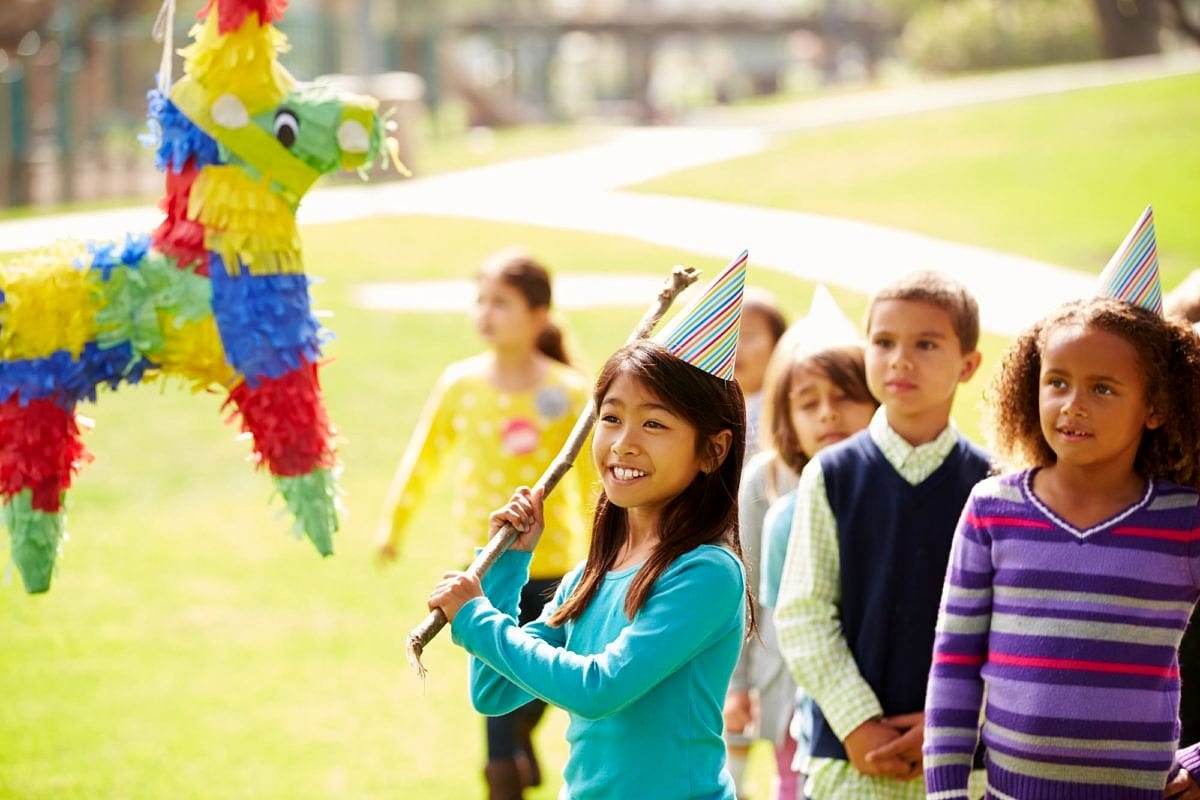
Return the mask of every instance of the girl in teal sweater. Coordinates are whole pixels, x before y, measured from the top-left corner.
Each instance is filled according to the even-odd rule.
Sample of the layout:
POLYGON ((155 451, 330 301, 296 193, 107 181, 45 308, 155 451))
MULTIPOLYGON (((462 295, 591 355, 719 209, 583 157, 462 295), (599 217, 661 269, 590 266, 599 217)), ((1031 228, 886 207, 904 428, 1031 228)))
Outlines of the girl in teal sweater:
POLYGON ((734 786, 724 767, 722 704, 747 629, 747 594, 738 538, 736 498, 744 449, 744 405, 737 385, 692 366, 659 345, 645 340, 619 350, 605 365, 594 392, 599 415, 591 452, 605 489, 597 506, 588 560, 567 575, 540 618, 520 628, 517 624, 519 590, 526 579, 530 557, 544 526, 541 493, 523 488, 491 518, 492 532, 511 522, 522 534, 479 584, 463 573, 448 573, 429 598, 429 608, 440 607, 452 623, 453 639, 471 653, 471 694, 475 707, 484 714, 503 714, 537 697, 567 710, 570 720, 567 735, 570 748, 561 799, 628 798, 734 800, 734 786))

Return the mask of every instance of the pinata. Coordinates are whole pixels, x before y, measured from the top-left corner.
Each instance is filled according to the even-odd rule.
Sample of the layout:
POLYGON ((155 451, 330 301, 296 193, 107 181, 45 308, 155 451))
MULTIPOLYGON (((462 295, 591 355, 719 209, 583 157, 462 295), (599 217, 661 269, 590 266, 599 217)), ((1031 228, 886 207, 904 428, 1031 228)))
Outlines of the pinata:
POLYGON ((96 401, 98 388, 142 383, 163 375, 177 375, 196 388, 224 391, 252 439, 255 461, 269 471, 294 518, 297 534, 306 534, 322 555, 330 555, 338 518, 333 429, 322 402, 317 370, 326 333, 312 314, 295 215, 299 202, 320 175, 342 168, 364 171, 389 144, 376 100, 296 81, 277 60, 288 44, 276 27, 287 0, 211 0, 199 13, 183 55, 184 75, 172 85, 169 35, 157 88, 149 93, 149 122, 157 144, 156 166, 166 174, 165 219, 151 234, 127 234, 121 242, 58 245, 0 267, 0 486, 13 558, 29 593, 47 592, 63 536, 65 498, 74 474, 87 456, 75 415, 80 401, 96 401))

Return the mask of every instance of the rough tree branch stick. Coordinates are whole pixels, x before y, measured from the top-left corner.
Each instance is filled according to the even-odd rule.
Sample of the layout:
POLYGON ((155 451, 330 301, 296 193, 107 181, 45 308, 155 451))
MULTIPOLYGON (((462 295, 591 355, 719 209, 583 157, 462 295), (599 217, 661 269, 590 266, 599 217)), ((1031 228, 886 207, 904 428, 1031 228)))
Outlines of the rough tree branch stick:
MULTIPOLYGON (((549 495, 572 466, 596 420, 596 409, 590 400, 559 453, 537 483, 544 488, 545 495, 549 495)), ((648 337, 678 295, 697 280, 698 272, 694 269, 676 266, 652 305, 641 319, 626 343, 648 337)), ((427 673, 420 659, 424 648, 446 624, 447 620, 441 609, 434 609, 422 623, 407 635, 407 656, 411 667, 422 677, 427 673)), ((504 551, 511 546, 518 536, 518 531, 507 523, 492 538, 471 564, 467 572, 480 580, 504 551)))

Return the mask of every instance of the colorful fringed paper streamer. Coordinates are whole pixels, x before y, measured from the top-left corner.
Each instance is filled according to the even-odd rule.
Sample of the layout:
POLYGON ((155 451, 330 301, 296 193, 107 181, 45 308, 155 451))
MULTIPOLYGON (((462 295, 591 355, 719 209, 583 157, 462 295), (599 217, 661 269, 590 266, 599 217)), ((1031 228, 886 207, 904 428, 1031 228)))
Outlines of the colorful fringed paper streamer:
POLYGON ((26 591, 31 594, 43 593, 49 590, 57 554, 63 537, 64 525, 64 513, 60 511, 52 512, 43 511, 32 507, 30 490, 24 490, 9 500, 4 507, 4 518, 10 534, 12 559, 18 567, 26 591))
MULTIPOLYGON (((273 23, 281 18, 288 5, 288 0, 221 0, 217 9, 219 31, 223 34, 241 27, 249 15, 254 14, 262 24, 273 23)), ((210 15, 218 0, 209 0, 198 14, 198 19, 210 15)))
POLYGON ((229 361, 245 378, 251 388, 265 378, 278 378, 320 359, 320 347, 327 334, 310 311, 309 280, 305 275, 228 275, 221 258, 214 254, 210 266, 214 305, 217 322, 229 361))
POLYGON ((251 114, 278 105, 295 81, 277 61, 277 54, 288 51, 287 37, 271 25, 260 25, 257 18, 248 16, 237 29, 222 34, 218 29, 218 15, 210 15, 190 31, 195 41, 181 51, 184 58, 185 75, 206 89, 214 100, 225 94, 236 96, 251 114))
POLYGON ((82 256, 82 249, 72 252, 56 247, 35 253, 0 270, 0 287, 4 300, 0 307, 0 357, 5 360, 42 358, 62 349, 77 355, 87 342, 94 338, 95 330, 92 321, 92 297, 86 272, 72 262, 72 257, 82 256))
POLYGON ((84 447, 72 408, 65 409, 51 399, 43 398, 21 404, 12 398, 0 404, 0 492, 10 497, 27 489, 32 492, 32 508, 50 512, 60 510, 63 493, 69 488, 72 476, 85 458, 90 458, 84 447))
POLYGON ((277 193, 272 192, 268 184, 256 182, 235 166, 220 166, 203 169, 192 187, 189 199, 188 217, 199 221, 206 228, 205 247, 220 255, 228 271, 235 272, 239 265, 254 275, 285 273, 298 273, 303 269, 300 257, 300 241, 293 212, 277 193))
POLYGON ((242 418, 243 429, 254 433, 254 449, 258 462, 276 476, 293 476, 307 474, 315 469, 332 467, 335 461, 332 444, 335 433, 328 419, 320 397, 316 364, 310 364, 276 379, 265 379, 254 389, 243 381, 231 391, 231 398, 242 418))
POLYGON ((332 469, 322 468, 303 475, 275 476, 276 485, 295 521, 294 532, 306 535, 324 557, 333 554, 332 536, 339 528, 339 503, 335 477, 332 469))

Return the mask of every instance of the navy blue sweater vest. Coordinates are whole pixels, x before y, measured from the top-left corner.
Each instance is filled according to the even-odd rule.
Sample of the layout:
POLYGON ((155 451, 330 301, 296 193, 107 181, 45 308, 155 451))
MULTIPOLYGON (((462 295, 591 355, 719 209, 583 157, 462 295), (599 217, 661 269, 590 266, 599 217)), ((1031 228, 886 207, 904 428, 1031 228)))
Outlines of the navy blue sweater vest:
MULTIPOLYGON (((989 473, 988 454, 962 437, 935 472, 917 486, 912 486, 894 469, 865 430, 819 454, 828 500, 837 523, 841 590, 840 616, 844 635, 860 671, 880 701, 885 717, 923 711, 939 606, 954 531, 972 487, 989 473)), ((846 759, 844 747, 818 708, 814 707, 813 756, 846 759)))

